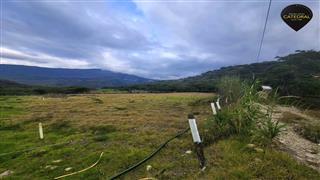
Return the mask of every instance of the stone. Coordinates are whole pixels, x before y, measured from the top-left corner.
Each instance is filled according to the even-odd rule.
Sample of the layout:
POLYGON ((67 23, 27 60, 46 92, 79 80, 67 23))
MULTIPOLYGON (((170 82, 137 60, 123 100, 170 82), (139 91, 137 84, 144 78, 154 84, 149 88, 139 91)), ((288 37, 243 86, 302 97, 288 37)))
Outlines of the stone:
POLYGON ((188 150, 184 153, 189 154, 193 153, 192 152, 191 150, 188 150))
POLYGON ((147 165, 146 170, 149 171, 153 168, 152 167, 151 165, 147 165))
POLYGON ((57 168, 59 166, 52 166, 51 165, 50 170, 53 170, 57 168))
POLYGON ((257 147, 253 149, 256 150, 254 151, 261 153, 265 152, 264 151, 263 149, 257 147))
POLYGON ((256 147, 256 145, 254 144, 247 144, 246 148, 247 146, 247 148, 251 148, 251 149, 256 147))
POLYGON ((58 163, 62 162, 62 159, 57 159, 59 160, 53 160, 52 163, 58 163))
POLYGON ((69 171, 73 169, 72 167, 69 167, 65 168, 65 171, 69 171))
POLYGON ((57 168, 58 166, 51 165, 47 165, 46 167, 45 165, 45 169, 48 169, 53 170, 57 168))
POLYGON ((4 172, 0 174, 0 179, 5 178, 5 177, 10 175, 14 173, 14 171, 8 170, 4 171, 4 172))

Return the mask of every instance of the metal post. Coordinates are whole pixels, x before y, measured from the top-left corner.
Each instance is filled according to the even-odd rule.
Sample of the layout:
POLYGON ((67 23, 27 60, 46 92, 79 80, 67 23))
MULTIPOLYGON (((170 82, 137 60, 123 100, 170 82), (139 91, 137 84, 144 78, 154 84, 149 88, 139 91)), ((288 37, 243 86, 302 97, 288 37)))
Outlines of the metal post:
POLYGON ((205 160, 206 162, 204 155, 202 143, 200 137, 197 126, 196 121, 196 120, 193 115, 194 114, 189 114, 188 117, 189 124, 192 135, 193 140, 194 144, 195 151, 197 156, 200 163, 200 167, 203 171, 206 167, 205 166, 205 160))

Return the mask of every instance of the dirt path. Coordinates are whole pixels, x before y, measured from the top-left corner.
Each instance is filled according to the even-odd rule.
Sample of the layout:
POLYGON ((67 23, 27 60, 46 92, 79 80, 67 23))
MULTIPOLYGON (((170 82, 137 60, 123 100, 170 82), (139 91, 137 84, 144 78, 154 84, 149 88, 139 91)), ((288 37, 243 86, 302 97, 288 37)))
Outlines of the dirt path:
MULTIPOLYGON (((304 138, 294 131, 293 125, 287 124, 286 129, 286 131, 282 132, 278 138, 277 139, 278 143, 279 141, 280 148, 288 152, 294 156, 297 160, 303 163, 320 172, 320 144, 317 144, 310 141, 304 138)), ((277 120, 281 119, 283 113, 285 112, 289 112, 308 120, 314 120, 314 118, 307 115, 295 108, 291 107, 282 107, 280 106, 276 108, 276 112, 273 117, 276 121, 277 120)))

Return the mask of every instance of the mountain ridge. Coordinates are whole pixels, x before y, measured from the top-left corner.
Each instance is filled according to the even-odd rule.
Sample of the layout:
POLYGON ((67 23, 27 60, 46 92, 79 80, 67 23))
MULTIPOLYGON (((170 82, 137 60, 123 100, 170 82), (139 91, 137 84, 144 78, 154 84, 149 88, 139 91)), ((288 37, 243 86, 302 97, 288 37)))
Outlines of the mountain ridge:
POLYGON ((107 86, 120 86, 132 84, 136 84, 150 82, 155 80, 153 80, 133 75, 106 70, 98 69, 78 69, 56 68, 51 68, 32 66, 18 65, 0 64, 0 79, 10 80, 15 82, 30 85, 53 86, 59 86, 63 87, 70 86, 79 86, 91 88, 97 88, 107 86))
POLYGON ((176 80, 169 80, 153 82, 139 85, 133 85, 121 88, 129 90, 133 89, 157 92, 190 92, 194 91, 199 92, 215 92, 217 89, 217 84, 220 78, 226 76, 238 76, 244 80, 253 80, 253 76, 264 84, 272 86, 274 88, 279 88, 279 92, 284 95, 301 95, 320 96, 320 77, 320 65, 320 51, 308 50, 310 51, 297 51, 295 53, 282 57, 276 57, 276 60, 272 61, 267 61, 256 63, 223 67, 219 69, 206 72, 196 76, 184 78, 176 80))

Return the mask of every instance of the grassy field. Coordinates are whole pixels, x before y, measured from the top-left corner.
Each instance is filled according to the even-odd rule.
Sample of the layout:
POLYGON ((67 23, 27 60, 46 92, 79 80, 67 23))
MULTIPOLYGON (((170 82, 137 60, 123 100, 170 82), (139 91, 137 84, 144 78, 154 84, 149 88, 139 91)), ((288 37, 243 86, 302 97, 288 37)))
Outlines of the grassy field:
MULTIPOLYGON (((187 118, 188 113, 194 113, 198 121, 201 135, 205 133, 201 130, 205 120, 212 114, 209 104, 210 100, 214 98, 214 94, 198 93, 181 93, 159 94, 146 93, 148 94, 108 94, 65 96, 0 96, 0 154, 32 148, 41 147, 30 151, 0 156, 0 173, 8 169, 14 171, 11 179, 51 179, 57 176, 82 169, 91 165, 97 160, 102 151, 104 154, 99 164, 95 167, 83 173, 65 179, 105 179, 127 168, 132 164, 142 159, 169 138, 188 127, 187 118), (45 139, 41 141, 38 136, 38 122, 43 122, 45 139), (68 167, 73 167, 69 172, 64 171, 68 167), (66 143, 53 146, 47 146, 56 143, 66 143)), ((205 172, 200 172, 198 162, 194 153, 186 154, 186 150, 192 150, 193 145, 191 136, 189 132, 174 140, 152 159, 133 171, 122 177, 124 179, 138 179, 146 177, 155 177, 159 179, 319 179, 320 175, 315 171, 296 162, 285 153, 270 149, 264 149, 264 152, 256 152, 246 147, 250 140, 237 137, 222 140, 205 148, 205 153, 208 163, 208 167, 205 172), (147 172, 146 165, 151 165, 152 169, 147 172)))

